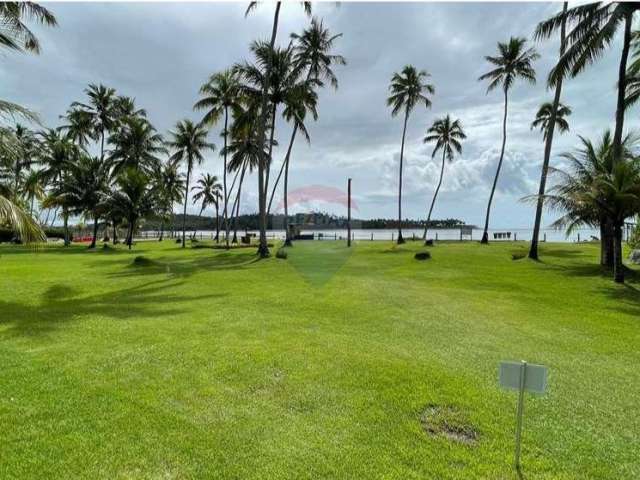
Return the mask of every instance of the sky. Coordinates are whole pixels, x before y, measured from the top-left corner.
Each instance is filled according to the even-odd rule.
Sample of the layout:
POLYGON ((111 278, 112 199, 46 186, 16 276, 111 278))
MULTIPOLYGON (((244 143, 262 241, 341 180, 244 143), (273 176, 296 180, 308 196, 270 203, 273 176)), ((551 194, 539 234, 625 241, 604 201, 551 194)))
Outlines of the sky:
MULTIPOLYGON (((445 177, 432 218, 459 218, 470 224, 481 225, 500 152, 503 105, 501 91, 486 92, 486 84, 477 79, 490 68, 483 56, 496 54, 497 43, 518 35, 527 38, 542 56, 535 64, 538 80, 535 86, 520 81, 510 93, 506 152, 492 211, 493 228, 527 228, 533 224, 533 207, 520 199, 537 191, 543 152, 542 134, 529 128, 540 103, 552 100, 553 92, 546 89, 546 78, 558 56, 559 38, 537 43, 531 38, 537 23, 560 10, 562 3, 314 3, 314 12, 333 33, 341 33, 334 50, 346 58, 347 66, 335 66, 339 89, 326 88, 319 93, 319 120, 309 123, 310 145, 299 138, 293 149, 289 189, 303 199, 293 210, 321 210, 345 215, 343 203, 315 200, 299 193, 318 191, 318 186, 345 191, 348 177, 353 178, 353 195, 359 218, 397 217, 398 170, 403 118, 393 117, 385 102, 391 75, 408 63, 427 71, 435 88, 431 109, 417 108, 410 116, 406 139, 403 196, 403 217, 424 218, 439 177, 440 157, 432 158, 432 146, 421 141, 434 120, 448 114, 460 119, 467 135, 462 154, 445 167, 445 177)), ((56 15, 60 27, 51 30, 34 26, 43 47, 40 56, 4 52, 0 58, 2 97, 38 111, 47 127, 56 127, 71 102, 85 99, 83 90, 90 83, 102 83, 134 98, 160 133, 167 134, 181 118, 200 120, 201 114, 192 110, 199 88, 209 75, 250 57, 249 44, 256 39, 269 38, 274 4, 264 3, 245 19, 246 3, 218 3, 42 3, 56 15)), ((596 139, 606 128, 613 128, 616 75, 621 42, 618 37, 606 54, 580 76, 565 83, 561 101, 571 107, 570 132, 555 140, 551 164, 562 165, 560 154, 578 146, 578 135, 596 139)), ((276 43, 286 45, 292 32, 300 32, 310 23, 297 2, 283 4, 276 43)), ((243 213, 257 211, 257 182, 254 174, 247 180, 241 205, 243 213)), ((276 138, 281 143, 274 153, 274 169, 280 166, 291 129, 281 117, 276 126, 276 138)), ((217 148, 196 171, 222 175, 222 159, 217 148)), ((222 147, 221 124, 211 128, 210 140, 222 147)), ((637 127, 637 111, 627 114, 628 129, 637 127)), ((552 223, 556 214, 546 213, 543 224, 552 223)), ((190 205, 189 211, 196 214, 199 208, 190 205)))

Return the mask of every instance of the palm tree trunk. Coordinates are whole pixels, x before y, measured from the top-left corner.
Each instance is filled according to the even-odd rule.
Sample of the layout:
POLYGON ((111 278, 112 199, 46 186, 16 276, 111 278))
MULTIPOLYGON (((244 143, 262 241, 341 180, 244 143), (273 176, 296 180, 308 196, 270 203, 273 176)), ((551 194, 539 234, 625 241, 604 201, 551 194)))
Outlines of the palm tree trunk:
POLYGON ((237 191, 236 198, 233 205, 232 214, 235 209, 235 214, 233 220, 233 232, 234 230, 233 236, 232 243, 237 243, 237 233, 240 204, 241 190, 246 169, 246 163, 244 163, 242 168, 239 182, 237 191))
POLYGON ((614 258, 613 247, 614 249, 614 231, 609 218, 602 218, 600 222, 600 240, 601 248, 600 265, 606 267, 613 268, 614 258))
MULTIPOLYGON (((618 86, 616 112, 616 121, 613 140, 613 162, 614 166, 622 158, 622 137, 624 124, 626 83, 626 78, 627 63, 631 40, 632 13, 626 13, 623 42, 623 48, 620 61, 618 79, 618 86)), ((624 268, 622 262, 622 232, 620 224, 612 219, 607 219, 614 225, 613 246, 614 281, 618 283, 624 283, 624 268)))
POLYGON ((68 215, 66 211, 66 208, 63 207, 63 221, 64 241, 64 247, 69 246, 70 242, 69 236, 68 221, 68 215))
POLYGON ((128 229, 126 242, 128 246, 128 249, 131 250, 132 246, 132 239, 135 226, 135 219, 131 218, 129 222, 129 227, 128 229))
POLYGON ((163 241, 164 232, 164 228, 165 220, 163 216, 161 219, 159 238, 158 241, 161 242, 163 241))
POLYGON ((438 193, 442 183, 445 164, 445 155, 446 151, 443 147, 442 163, 441 166, 441 170, 438 184, 433 197, 428 214, 427 220, 423 236, 423 239, 427 240, 427 233, 432 213, 438 193))
POLYGON ((491 206, 503 160, 506 142, 506 127, 507 123, 508 101, 508 93, 506 89, 504 92, 504 105, 503 128, 503 138, 500 156, 499 160, 487 207, 483 235, 481 240, 481 244, 488 244, 488 231, 490 215, 491 206))
MULTIPOLYGON (((265 170, 267 162, 264 155, 262 147, 266 126, 268 110, 268 97, 270 78, 272 67, 272 56, 269 54, 269 59, 265 73, 265 80, 262 90, 262 102, 259 121, 257 131, 258 144, 261 146, 260 151, 260 160, 258 163, 258 179, 259 201, 259 240, 258 255, 262 258, 268 257, 270 253, 268 248, 266 236, 266 215, 265 174, 265 170)), ((278 1, 275 8, 272 31, 270 42, 270 52, 274 47, 277 34, 278 22, 281 3, 282 2, 278 1)))
MULTIPOLYGON (((559 105, 562 87, 562 77, 560 77, 556 85, 555 94, 551 113, 550 122, 546 134, 543 163, 540 180, 536 209, 532 239, 528 255, 530 259, 537 260, 539 257, 538 253, 539 235, 541 225, 543 205, 543 197, 545 193, 547 177, 557 113, 559 105)), ((560 34, 560 50, 559 55, 561 58, 564 54, 566 45, 566 18, 563 17, 560 34)), ((563 2, 563 15, 567 13, 568 2, 563 2)))
POLYGON ((97 237, 98 229, 98 216, 96 215, 94 216, 93 235, 92 240, 90 245, 89 248, 95 248, 96 246, 97 237))
POLYGON ((104 128, 102 128, 101 131, 101 155, 100 159, 102 164, 104 161, 104 151, 105 133, 104 128))
POLYGON ((271 210, 272 204, 277 187, 286 165, 288 164, 292 149, 295 139, 298 127, 295 123, 292 133, 286 154, 277 178, 273 186, 267 210, 267 214, 269 214, 271 210))
POLYGON ((226 247, 229 248, 229 234, 228 211, 228 203, 227 180, 227 156, 228 126, 228 107, 225 106, 224 136, 224 165, 223 178, 224 200, 223 223, 224 221, 225 239, 226 247))
POLYGON ((408 110, 406 110, 405 114, 401 146, 399 172, 398 202, 398 233, 397 244, 401 244, 405 243, 405 242, 402 236, 402 194, 403 172, 403 156, 407 123, 409 114, 408 110))
POLYGON ((30 216, 33 216, 34 202, 35 196, 32 196, 31 199, 30 206, 30 210, 29 212, 30 216))
POLYGON ((192 160, 190 157, 188 160, 188 165, 186 181, 185 190, 185 196, 183 213, 182 232, 182 248, 185 248, 186 244, 186 215, 188 198, 189 186, 190 175, 192 164, 192 160))
POLYGON ((219 241, 219 206, 217 202, 215 205, 215 212, 216 210, 215 218, 216 222, 215 223, 216 227, 216 231, 215 240, 217 244, 219 241))
POLYGON ((614 281, 617 283, 624 283, 625 277, 624 266, 622 260, 623 256, 622 249, 622 226, 620 222, 616 222, 614 229, 614 281))
POLYGON ((113 245, 116 245, 118 243, 117 236, 117 223, 115 219, 113 221, 112 219, 113 235, 112 241, 113 245))

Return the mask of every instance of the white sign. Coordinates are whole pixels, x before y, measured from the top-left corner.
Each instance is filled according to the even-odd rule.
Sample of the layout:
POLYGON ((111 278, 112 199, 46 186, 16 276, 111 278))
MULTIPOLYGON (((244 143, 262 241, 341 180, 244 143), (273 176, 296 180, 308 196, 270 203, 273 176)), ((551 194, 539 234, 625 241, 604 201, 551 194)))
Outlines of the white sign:
POLYGON ((508 389, 520 390, 521 388, 526 391, 537 393, 544 393, 547 385, 547 366, 518 362, 501 362, 500 366, 499 381, 501 386, 508 389), (521 387, 521 380, 525 383, 521 387), (523 379, 520 378, 523 374, 523 379))

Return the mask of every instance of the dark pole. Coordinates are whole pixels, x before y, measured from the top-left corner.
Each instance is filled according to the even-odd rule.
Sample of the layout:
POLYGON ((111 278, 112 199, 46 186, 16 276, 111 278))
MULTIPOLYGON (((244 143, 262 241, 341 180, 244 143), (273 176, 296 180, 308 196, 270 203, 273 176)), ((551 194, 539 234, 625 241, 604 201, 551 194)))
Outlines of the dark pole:
POLYGON ((347 246, 350 247, 351 245, 351 183, 352 179, 350 177, 348 180, 348 210, 347 227, 348 231, 347 240, 347 246))

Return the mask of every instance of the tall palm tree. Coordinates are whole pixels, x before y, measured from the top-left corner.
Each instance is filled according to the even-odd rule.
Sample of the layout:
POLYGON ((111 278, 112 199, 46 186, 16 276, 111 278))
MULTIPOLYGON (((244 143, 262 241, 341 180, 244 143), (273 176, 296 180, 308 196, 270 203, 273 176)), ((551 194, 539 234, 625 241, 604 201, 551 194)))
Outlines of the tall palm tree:
MULTIPOLYGON (((59 130, 50 130, 40 133, 42 140, 41 156, 40 161, 43 165, 42 175, 46 182, 50 184, 54 189, 59 187, 68 175, 71 167, 81 153, 81 149, 70 139, 68 135, 63 135, 59 130)), ((63 224, 65 235, 65 246, 69 246, 70 240, 68 226, 69 211, 66 202, 59 201, 61 197, 52 196, 43 203, 46 208, 62 208, 63 220, 63 224)))
POLYGON ((423 104, 427 109, 431 107, 431 99, 426 95, 432 95, 436 92, 434 86, 425 82, 429 75, 425 70, 418 71, 413 65, 406 65, 400 73, 394 73, 389 87, 390 95, 387 99, 387 105, 392 107, 392 116, 394 117, 402 112, 404 115, 404 120, 400 154, 399 171, 398 204, 398 234, 397 243, 401 244, 405 242, 402 236, 402 186, 403 160, 406 129, 409 117, 414 108, 419 104, 423 104))
POLYGON ((229 131, 229 112, 240 105, 240 85, 238 79, 237 73, 230 69, 226 70, 212 75, 208 81, 201 87, 200 92, 202 98, 194 105, 194 109, 199 110, 206 110, 202 123, 212 126, 219 120, 220 116, 224 113, 224 127, 223 131, 224 145, 222 152, 224 161, 223 176, 223 194, 224 198, 223 217, 225 236, 225 242, 228 249, 229 245, 229 236, 228 203, 231 193, 227 188, 227 150, 229 131))
POLYGON ((485 222, 481 244, 488 244, 488 232, 491 207, 503 160, 506 143, 508 102, 508 94, 517 79, 523 79, 533 84, 536 80, 535 73, 532 64, 539 56, 534 48, 526 48, 526 39, 518 37, 511 37, 508 43, 498 42, 498 56, 485 56, 486 60, 495 67, 490 71, 479 77, 479 80, 489 80, 488 93, 498 87, 502 88, 504 96, 504 112, 502 126, 503 137, 500 156, 487 207, 485 222))
POLYGON ((192 190, 196 192, 193 196, 193 204, 200 202, 201 207, 200 209, 199 216, 201 216, 204 210, 209 206, 214 206, 216 213, 216 230, 215 241, 218 242, 219 238, 219 202, 222 197, 222 187, 217 176, 206 173, 200 176, 192 190))
MULTIPOLYGON (((538 260, 538 252, 539 236, 542 218, 543 198, 545 191, 554 133, 556 123, 561 130, 563 125, 555 121, 559 113, 561 92, 562 88, 562 79, 555 81, 555 91, 553 103, 543 105, 538 113, 537 120, 542 112, 544 105, 548 105, 543 116, 548 119, 539 126, 543 129, 543 136, 545 141, 544 154, 539 185, 538 196, 531 243, 529 248, 528 257, 534 260, 538 260)), ((560 50, 559 55, 561 59, 566 50, 566 14, 568 7, 568 2, 564 1, 562 13, 564 15, 560 25, 560 50)), ((552 82, 548 82, 548 86, 552 87, 552 82)), ((570 110, 564 112, 564 114, 569 114, 570 110)), ((565 127, 568 131, 568 122, 565 127)), ((536 128, 533 124, 531 128, 536 128)))
POLYGON ((118 188, 111 196, 107 202, 106 208, 113 210, 118 210, 127 221, 128 225, 128 229, 125 242, 130 250, 132 248, 133 236, 139 219, 153 212, 154 206, 154 198, 149 177, 142 171, 130 167, 125 169, 121 172, 116 180, 116 184, 118 188))
POLYGON ((431 203, 428 214, 423 236, 426 241, 428 228, 430 224, 431 216, 439 190, 441 186, 443 178, 445 163, 445 159, 452 163, 455 153, 459 154, 463 151, 460 141, 466 139, 466 135, 459 120, 452 120, 449 114, 447 116, 436 120, 428 130, 423 142, 428 143, 435 142, 435 146, 432 153, 432 159, 441 149, 442 153, 441 169, 438 184, 431 203))
POLYGON ((94 136, 93 116, 90 112, 78 107, 73 107, 68 109, 65 115, 61 116, 67 123, 58 128, 62 131, 66 132, 67 136, 82 148, 86 148, 94 136))
POLYGON ((552 120, 554 122, 554 126, 557 126, 559 133, 565 133, 569 131, 569 124, 567 118, 572 112, 570 107, 559 102, 557 108, 554 109, 553 103, 549 102, 545 102, 540 107, 536 114, 535 118, 531 125, 531 130, 538 129, 543 133, 543 139, 547 140, 551 131, 552 120))
POLYGON ((309 28, 305 29, 300 35, 294 33, 290 35, 294 43, 293 47, 295 68, 306 72, 305 79, 306 85, 299 85, 289 94, 289 99, 285 101, 286 106, 283 112, 284 118, 294 126, 283 163, 273 188, 267 212, 269 212, 279 180, 284 170, 284 189, 285 229, 286 234, 285 245, 292 245, 288 227, 288 181, 290 160, 292 149, 298 130, 302 131, 305 138, 309 143, 310 139, 303 122, 307 112, 312 113, 314 119, 317 119, 317 96, 313 90, 316 86, 320 87, 324 85, 324 81, 328 81, 334 89, 338 89, 338 80, 332 68, 335 65, 346 65, 345 57, 332 53, 335 41, 343 35, 341 34, 332 35, 328 29, 324 28, 322 20, 313 17, 309 28))
POLYGON ((100 160, 104 162, 105 152, 105 144, 106 134, 114 129, 117 121, 117 98, 115 89, 100 85, 91 84, 84 90, 89 98, 89 103, 73 102, 71 106, 72 109, 77 108, 82 109, 90 115, 95 138, 100 141, 100 160))
MULTIPOLYGON (((270 253, 268 248, 266 236, 266 201, 265 174, 269 159, 262 151, 258 167, 259 219, 259 242, 258 253, 261 258, 268 257, 270 253)), ((262 85, 260 112, 256 130, 256 134, 258 139, 257 143, 260 144, 264 143, 264 138, 268 122, 268 93, 270 89, 270 82, 273 58, 269 55, 265 70, 265 80, 262 85)), ((269 51, 274 50, 278 26, 281 2, 277 0, 274 12, 271 35, 269 43, 269 51)), ((301 2, 305 13, 310 17, 312 12, 311 2, 301 2)), ((258 2, 251 1, 245 13, 245 17, 258 6, 258 2)))
POLYGON ((36 200, 40 201, 45 197, 45 192, 43 182, 43 177, 41 171, 34 170, 30 170, 26 176, 24 183, 24 193, 29 203, 29 215, 33 217, 34 205, 36 200))
POLYGON ((190 176, 194 164, 200 165, 204 160, 203 154, 205 150, 215 150, 215 144, 207 142, 208 132, 204 126, 194 123, 187 119, 177 123, 175 132, 170 132, 173 139, 167 144, 176 151, 171 158, 172 161, 178 163, 185 161, 187 166, 187 171, 185 187, 182 233, 182 248, 186 247, 186 213, 188 198, 190 176))
POLYGON ((23 169, 29 169, 36 160, 36 155, 38 144, 35 134, 27 128, 19 124, 17 124, 14 130, 14 134, 16 141, 17 150, 14 162, 14 169, 13 173, 14 177, 13 193, 16 199, 20 195, 19 188, 23 169))
POLYGON ((551 208, 563 211, 564 215, 557 220, 553 225, 566 227, 569 232, 578 226, 585 224, 594 227, 598 225, 603 228, 602 217, 613 218, 615 242, 613 242, 614 254, 614 281, 624 283, 624 270, 621 251, 622 229, 625 219, 640 211, 640 159, 637 155, 639 138, 628 134, 622 141, 622 156, 616 159, 613 147, 613 141, 610 132, 606 131, 597 145, 580 136, 582 146, 574 153, 566 153, 562 155, 569 162, 569 170, 563 170, 550 167, 550 171, 558 177, 549 194, 545 194, 545 203, 551 208))
POLYGON ((178 172, 178 165, 170 160, 155 168, 153 176, 153 184, 152 188, 156 199, 156 205, 161 221, 159 241, 163 240, 165 223, 170 217, 173 211, 173 205, 182 201, 185 187, 184 184, 184 176, 178 172))

